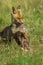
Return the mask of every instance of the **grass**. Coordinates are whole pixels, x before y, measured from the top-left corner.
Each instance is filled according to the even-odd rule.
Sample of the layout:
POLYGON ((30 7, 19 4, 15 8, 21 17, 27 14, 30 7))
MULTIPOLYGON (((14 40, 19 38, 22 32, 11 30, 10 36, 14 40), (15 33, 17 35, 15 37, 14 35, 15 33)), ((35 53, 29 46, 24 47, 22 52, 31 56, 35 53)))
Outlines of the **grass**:
POLYGON ((13 6, 17 7, 20 3, 22 11, 24 20, 24 23, 28 31, 28 36, 27 36, 29 43, 29 50, 26 52, 21 50, 21 47, 19 46, 18 45, 15 41, 15 39, 12 43, 6 44, 8 43, 4 44, 6 43, 1 43, 0 46, 0 65, 43 65, 43 0, 40 1, 40 0, 35 1, 37 0, 26 0, 28 1, 22 0, 16 0, 18 1, 14 0, 9 0, 11 1, 7 0, 6 1, 4 0, 0 0, 0 30, 3 30, 3 28, 11 24, 11 7, 13 6))

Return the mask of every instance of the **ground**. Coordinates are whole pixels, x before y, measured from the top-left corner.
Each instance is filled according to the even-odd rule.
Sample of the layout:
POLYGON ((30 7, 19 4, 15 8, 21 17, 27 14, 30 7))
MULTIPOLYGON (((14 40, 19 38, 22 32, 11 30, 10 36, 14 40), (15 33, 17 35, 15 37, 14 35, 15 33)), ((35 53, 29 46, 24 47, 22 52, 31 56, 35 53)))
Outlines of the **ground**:
POLYGON ((7 43, 7 44, 3 42, 4 43, 0 43, 0 65, 43 65, 43 0, 40 1, 40 0, 35 1, 37 0, 25 0, 27 1, 23 0, 16 0, 18 1, 14 0, 8 0, 4 1, 6 0, 1 0, 0 3, 0 31, 4 29, 2 28, 4 28, 9 25, 11 24, 11 7, 13 6, 17 7, 20 3, 21 7, 22 10, 24 23, 28 31, 28 33, 27 38, 29 42, 29 50, 27 51, 23 51, 19 45, 18 47, 18 45, 15 41, 14 39, 12 43, 7 43))

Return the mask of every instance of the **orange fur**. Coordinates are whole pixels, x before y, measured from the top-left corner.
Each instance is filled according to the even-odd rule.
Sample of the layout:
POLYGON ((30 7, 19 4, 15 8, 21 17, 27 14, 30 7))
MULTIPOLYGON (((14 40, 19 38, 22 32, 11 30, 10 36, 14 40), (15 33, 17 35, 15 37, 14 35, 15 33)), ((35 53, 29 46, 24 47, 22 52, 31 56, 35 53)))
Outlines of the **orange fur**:
POLYGON ((22 14, 21 9, 17 8, 19 9, 16 9, 14 12, 16 13, 12 13, 13 17, 17 20, 22 24, 23 23, 22 14))

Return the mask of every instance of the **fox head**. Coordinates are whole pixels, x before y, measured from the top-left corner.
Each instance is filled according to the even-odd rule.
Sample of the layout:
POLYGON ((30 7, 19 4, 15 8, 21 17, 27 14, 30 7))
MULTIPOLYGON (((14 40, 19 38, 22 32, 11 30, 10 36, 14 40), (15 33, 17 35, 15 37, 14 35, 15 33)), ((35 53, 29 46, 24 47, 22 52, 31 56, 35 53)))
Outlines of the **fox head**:
POLYGON ((20 6, 16 7, 18 8, 12 7, 12 13, 13 13, 15 18, 22 18, 21 6, 20 8, 20 6))

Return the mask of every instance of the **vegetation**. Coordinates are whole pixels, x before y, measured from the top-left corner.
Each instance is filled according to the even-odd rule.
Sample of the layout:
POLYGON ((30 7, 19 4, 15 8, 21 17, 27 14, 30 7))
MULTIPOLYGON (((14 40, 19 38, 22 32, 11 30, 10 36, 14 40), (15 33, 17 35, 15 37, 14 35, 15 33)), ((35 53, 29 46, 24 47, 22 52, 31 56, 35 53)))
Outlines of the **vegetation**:
POLYGON ((4 42, 0 44, 0 65, 43 65, 43 0, 0 0, 0 31, 4 29, 3 28, 11 24, 11 7, 13 6, 17 7, 20 3, 23 15, 24 23, 28 31, 28 36, 27 36, 29 43, 29 51, 25 52, 27 51, 22 51, 20 46, 18 46, 18 45, 15 41, 14 39, 12 43, 8 43, 7 45, 7 43, 5 44, 4 42))

